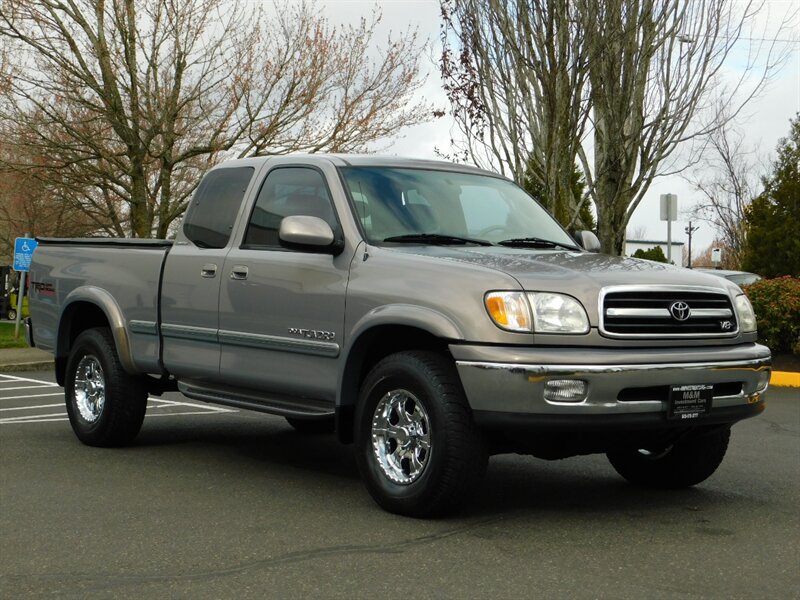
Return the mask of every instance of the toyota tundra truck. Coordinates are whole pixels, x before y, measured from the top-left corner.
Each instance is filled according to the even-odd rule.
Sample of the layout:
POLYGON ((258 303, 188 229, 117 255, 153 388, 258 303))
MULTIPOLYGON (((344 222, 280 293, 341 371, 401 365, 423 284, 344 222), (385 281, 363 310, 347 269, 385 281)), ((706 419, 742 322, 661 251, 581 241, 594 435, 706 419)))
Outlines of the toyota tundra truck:
POLYGON ((568 233, 540 205, 513 182, 494 173, 451 163, 370 156, 310 155, 231 160, 216 166, 203 177, 172 240, 110 239, 40 239, 31 267, 29 343, 54 353, 57 382, 64 387, 70 425, 81 442, 98 447, 131 444, 142 426, 149 395, 177 390, 192 399, 283 416, 299 433, 334 431, 341 442, 353 444, 359 470, 373 499, 387 511, 421 517, 450 513, 470 498, 485 472, 490 454, 513 452, 549 459, 604 452, 616 472, 635 485, 674 489, 699 484, 715 472, 726 453, 732 424, 763 412, 771 368, 770 350, 756 343, 756 322, 752 307, 740 288, 725 279, 665 264, 600 254, 597 238, 590 231, 568 233))

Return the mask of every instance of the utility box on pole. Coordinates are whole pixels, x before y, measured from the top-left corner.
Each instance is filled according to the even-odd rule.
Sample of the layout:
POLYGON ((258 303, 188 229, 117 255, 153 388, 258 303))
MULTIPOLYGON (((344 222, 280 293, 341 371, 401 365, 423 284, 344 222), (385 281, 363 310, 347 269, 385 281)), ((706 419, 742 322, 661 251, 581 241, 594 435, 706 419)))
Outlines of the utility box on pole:
POLYGON ((721 248, 713 248, 711 252, 711 261, 714 267, 719 268, 721 261, 721 248))
POLYGON ((671 257, 672 242, 671 231, 671 223, 677 220, 677 195, 673 194, 662 194, 660 197, 660 219, 663 221, 667 221, 667 259, 670 264, 672 262, 671 257))

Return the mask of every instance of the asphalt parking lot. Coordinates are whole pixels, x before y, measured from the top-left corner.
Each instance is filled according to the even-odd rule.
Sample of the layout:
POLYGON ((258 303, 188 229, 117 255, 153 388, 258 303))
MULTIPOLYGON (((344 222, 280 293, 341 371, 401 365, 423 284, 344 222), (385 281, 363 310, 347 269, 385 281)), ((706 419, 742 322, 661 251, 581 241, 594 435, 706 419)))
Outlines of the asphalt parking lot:
POLYGON ((693 489, 667 493, 639 490, 624 483, 600 455, 550 462, 517 456, 493 457, 484 487, 464 513, 446 520, 420 521, 385 514, 372 502, 358 478, 351 448, 339 445, 332 436, 303 436, 293 431, 282 419, 192 402, 177 393, 151 400, 142 432, 133 447, 112 450, 83 447, 72 434, 63 407, 63 393, 44 372, 0 374, 0 597, 138 598, 798 598, 800 587, 800 407, 796 389, 770 389, 766 413, 736 426, 726 460, 713 478, 693 489))

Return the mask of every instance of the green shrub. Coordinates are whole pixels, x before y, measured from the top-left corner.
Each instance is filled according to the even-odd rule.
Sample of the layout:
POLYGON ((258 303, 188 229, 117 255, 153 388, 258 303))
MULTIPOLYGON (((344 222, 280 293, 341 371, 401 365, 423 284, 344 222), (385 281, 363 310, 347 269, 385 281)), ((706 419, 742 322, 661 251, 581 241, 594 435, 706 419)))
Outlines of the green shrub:
POLYGON ((635 258, 639 258, 667 264, 668 260, 660 246, 656 246, 646 250, 638 249, 631 255, 635 258))
POLYGON ((743 288, 754 308, 756 314, 759 340, 770 348, 774 352, 792 352, 800 354, 800 279, 788 276, 771 279, 763 279, 743 288))

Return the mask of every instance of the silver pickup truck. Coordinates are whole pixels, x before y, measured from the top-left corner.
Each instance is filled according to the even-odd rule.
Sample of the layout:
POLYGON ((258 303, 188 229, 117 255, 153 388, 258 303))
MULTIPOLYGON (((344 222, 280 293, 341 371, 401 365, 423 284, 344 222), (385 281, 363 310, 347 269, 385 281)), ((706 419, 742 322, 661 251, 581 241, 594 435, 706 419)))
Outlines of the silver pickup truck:
POLYGON ((281 415, 300 432, 335 431, 341 442, 354 443, 359 469, 373 498, 386 510, 413 516, 441 515, 466 502, 484 474, 490 453, 517 452, 548 459, 604 452, 620 475, 637 485, 684 488, 707 479, 723 461, 733 423, 762 412, 771 370, 770 351, 756 342, 756 317, 739 287, 721 278, 657 263, 598 254, 597 238, 585 230, 571 235, 514 183, 493 173, 448 163, 390 158, 316 155, 236 160, 217 165, 201 181, 174 240, 40 239, 31 270, 29 342, 54 353, 57 380, 64 388, 71 425, 80 441, 101 447, 131 443, 143 423, 148 395, 176 389, 193 399, 281 415))

